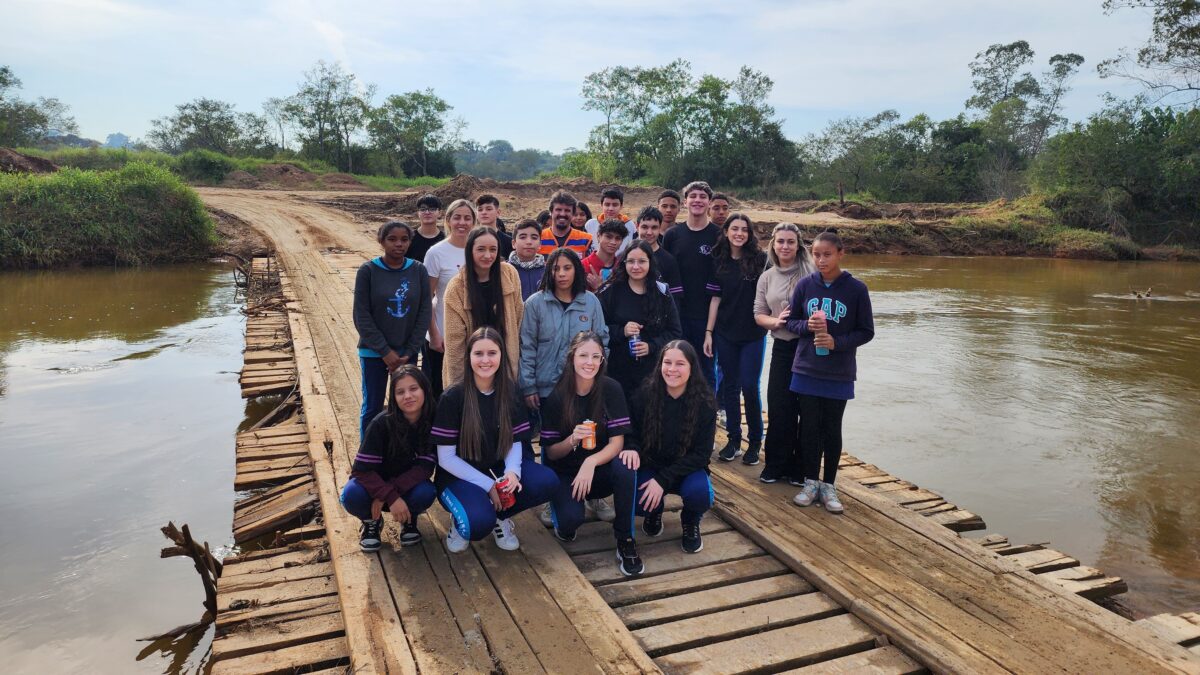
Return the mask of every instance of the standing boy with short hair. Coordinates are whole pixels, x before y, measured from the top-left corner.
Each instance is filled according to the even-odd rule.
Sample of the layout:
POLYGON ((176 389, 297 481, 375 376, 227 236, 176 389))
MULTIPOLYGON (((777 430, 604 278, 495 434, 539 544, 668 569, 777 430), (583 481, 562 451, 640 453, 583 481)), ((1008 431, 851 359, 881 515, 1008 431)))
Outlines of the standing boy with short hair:
POLYGON ((539 253, 541 242, 541 229, 536 220, 526 218, 517 223, 513 232, 513 250, 507 261, 517 269, 521 282, 522 302, 539 289, 545 270, 545 256, 539 253))
POLYGON ((633 239, 636 235, 635 224, 621 212, 623 206, 624 194, 620 188, 614 186, 603 189, 601 193, 601 204, 602 212, 586 222, 584 228, 593 238, 594 243, 598 241, 601 225, 609 220, 615 220, 626 225, 627 231, 618 249, 617 253, 618 257, 633 239))
POLYGON ((610 276, 617 259, 618 250, 627 233, 626 225, 619 220, 614 218, 605 221, 600 227, 598 242, 595 248, 595 252, 582 261, 586 276, 589 290, 595 292, 610 276))
POLYGON ((415 232, 410 246, 407 253, 407 257, 423 263, 427 252, 432 246, 444 239, 445 235, 439 224, 442 206, 440 199, 432 194, 426 194, 418 199, 417 210, 419 225, 415 232))
POLYGON ((652 248, 655 265, 659 273, 659 280, 666 284, 670 297, 676 302, 677 308, 681 300, 683 289, 677 261, 673 255, 660 245, 662 220, 664 215, 654 206, 646 206, 637 215, 637 232, 640 240, 645 241, 652 248))
POLYGON ((489 194, 482 194, 475 201, 479 219, 479 225, 487 227, 495 232, 497 237, 500 259, 507 259, 513 249, 511 236, 503 230, 500 220, 500 202, 496 196, 489 194))
POLYGON ((701 367, 710 385, 715 387, 716 379, 713 359, 704 355, 703 350, 710 299, 706 286, 713 272, 713 261, 711 253, 722 230, 709 220, 708 213, 712 191, 711 187, 704 181, 693 181, 684 188, 683 197, 687 212, 687 221, 681 226, 674 227, 664 235, 663 247, 675 256, 679 266, 683 290, 683 300, 680 306, 680 317, 683 336, 697 351, 701 367))
POLYGON ((671 189, 667 189, 662 191, 658 197, 657 206, 662 215, 661 233, 665 236, 676 223, 677 218, 682 200, 678 192, 671 189))

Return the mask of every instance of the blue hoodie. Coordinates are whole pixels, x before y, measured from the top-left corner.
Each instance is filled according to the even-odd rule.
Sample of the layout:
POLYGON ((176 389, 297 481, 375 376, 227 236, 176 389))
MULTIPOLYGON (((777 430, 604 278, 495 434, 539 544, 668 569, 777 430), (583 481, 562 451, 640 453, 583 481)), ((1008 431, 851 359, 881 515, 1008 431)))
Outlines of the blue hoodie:
POLYGON ((828 380, 853 382, 856 378, 856 349, 874 338, 874 327, 871 303, 866 285, 845 271, 827 287, 819 271, 802 278, 793 292, 790 305, 792 318, 787 323, 787 328, 801 337, 792 366, 792 373, 828 380), (819 308, 825 311, 829 333, 834 339, 835 346, 827 356, 817 356, 813 343, 814 333, 808 329, 808 317, 819 308))

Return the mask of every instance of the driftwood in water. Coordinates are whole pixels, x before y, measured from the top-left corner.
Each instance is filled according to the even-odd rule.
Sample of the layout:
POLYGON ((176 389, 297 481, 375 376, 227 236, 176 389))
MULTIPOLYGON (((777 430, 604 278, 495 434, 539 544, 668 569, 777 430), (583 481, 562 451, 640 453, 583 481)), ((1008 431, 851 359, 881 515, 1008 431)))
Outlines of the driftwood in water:
POLYGON ((139 639, 139 641, 155 641, 174 638, 206 626, 213 622, 217 614, 217 596, 216 583, 222 573, 223 565, 212 553, 207 541, 200 544, 193 539, 188 525, 184 524, 180 530, 172 521, 166 526, 160 528, 164 535, 176 545, 163 548, 160 553, 160 558, 183 556, 190 558, 201 578, 205 593, 205 612, 199 621, 179 626, 159 635, 139 639))

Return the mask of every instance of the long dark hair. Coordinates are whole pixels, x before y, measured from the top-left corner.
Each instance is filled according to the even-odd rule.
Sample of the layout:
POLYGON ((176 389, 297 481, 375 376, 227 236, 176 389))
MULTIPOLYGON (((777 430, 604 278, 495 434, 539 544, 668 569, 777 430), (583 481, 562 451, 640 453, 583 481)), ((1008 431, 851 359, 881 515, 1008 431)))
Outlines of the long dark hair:
POLYGON ((572 298, 578 297, 582 293, 586 291, 586 277, 581 260, 576 252, 567 248, 558 248, 551 252, 546 261, 546 268, 538 290, 553 294, 557 285, 554 279, 554 268, 560 258, 565 257, 572 262, 575 272, 572 288, 572 298))
POLYGON ((719 268, 733 263, 732 252, 732 246, 728 239, 728 230, 734 221, 741 221, 746 224, 749 234, 746 244, 741 247, 741 258, 737 262, 744 277, 753 279, 758 277, 765 268, 767 256, 760 248, 754 229, 752 220, 743 213, 736 212, 729 215, 723 226, 723 234, 712 251, 715 266, 719 268))
POLYGON ((643 450, 652 455, 661 455, 668 453, 675 457, 681 456, 691 444, 701 420, 701 414, 713 418, 711 423, 715 424, 716 403, 713 392, 700 368, 699 358, 694 348, 684 340, 672 340, 663 347, 656 360, 656 366, 642 386, 641 393, 642 408, 640 412, 643 423, 642 436, 643 450), (681 351, 689 363, 690 374, 682 399, 683 419, 664 420, 664 409, 668 394, 666 384, 661 374, 663 360, 667 352, 673 349, 681 351), (663 448, 663 431, 666 424, 679 425, 679 448, 663 448))
POLYGON ((467 340, 465 353, 464 376, 462 382, 464 401, 458 448, 458 454, 469 461, 494 463, 511 447, 513 434, 511 413, 516 397, 516 386, 507 361, 507 354, 502 336, 494 327, 484 326, 475 330, 467 340), (499 431, 496 447, 492 449, 493 456, 485 457, 485 436, 478 401, 479 393, 470 363, 471 351, 474 345, 483 340, 490 340, 498 347, 500 358, 499 366, 495 376, 493 397, 499 431))
POLYGON ((485 290, 475 269, 474 246, 477 240, 485 236, 493 236, 499 248, 499 237, 495 231, 484 226, 477 226, 470 231, 466 243, 466 259, 462 270, 465 275, 466 287, 472 323, 474 328, 490 325, 498 330, 503 339, 505 333, 504 318, 504 294, 502 268, 503 262, 498 251, 490 269, 488 288, 485 290), (489 316, 494 319, 494 324, 488 322, 489 316))
MULTIPOLYGON (((561 432, 564 438, 570 435, 576 423, 577 413, 576 409, 577 387, 576 374, 572 363, 577 350, 585 342, 592 342, 599 346, 603 355, 604 345, 599 335, 592 330, 576 333, 571 341, 566 356, 566 362, 561 376, 556 384, 553 392, 561 403, 561 419, 557 420, 557 431, 561 432)), ((603 359, 597 371, 592 389, 585 398, 583 409, 587 411, 588 418, 602 424, 606 413, 602 391, 607 359, 603 359)))
POLYGON ((418 366, 411 364, 405 364, 392 373, 388 389, 389 393, 385 407, 388 436, 388 450, 390 454, 404 458, 412 458, 427 448, 435 409, 435 403, 431 385, 428 379, 418 366), (414 379, 422 390, 424 398, 416 425, 409 422, 395 400, 395 387, 400 380, 407 377, 414 379))
POLYGON ((647 255, 649 262, 647 275, 645 281, 645 298, 648 321, 646 328, 659 329, 664 325, 670 309, 667 304, 674 301, 658 287, 659 273, 653 250, 649 243, 639 239, 633 242, 626 250, 616 265, 612 275, 598 292, 601 293, 610 292, 610 288, 624 284, 628 286, 629 278, 626 262, 629 253, 638 249, 647 255))

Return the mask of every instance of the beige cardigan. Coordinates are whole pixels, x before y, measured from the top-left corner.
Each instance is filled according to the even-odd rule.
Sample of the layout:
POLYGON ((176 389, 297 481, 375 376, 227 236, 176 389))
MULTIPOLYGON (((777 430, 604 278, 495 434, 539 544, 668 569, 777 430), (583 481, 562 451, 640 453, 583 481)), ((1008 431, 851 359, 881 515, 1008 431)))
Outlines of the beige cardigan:
MULTIPOLYGON (((465 275, 474 272, 470 265, 464 264, 448 284, 444 296, 445 309, 444 336, 443 386, 448 387, 462 380, 465 361, 465 351, 468 338, 479 327, 473 325, 465 275)), ((511 264, 502 261, 500 265, 504 307, 504 348, 511 374, 515 380, 520 354, 519 349, 520 325, 524 310, 519 273, 511 264)))

